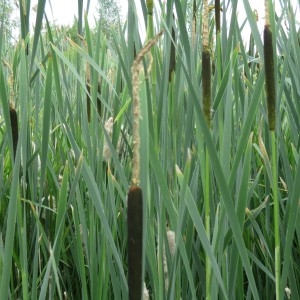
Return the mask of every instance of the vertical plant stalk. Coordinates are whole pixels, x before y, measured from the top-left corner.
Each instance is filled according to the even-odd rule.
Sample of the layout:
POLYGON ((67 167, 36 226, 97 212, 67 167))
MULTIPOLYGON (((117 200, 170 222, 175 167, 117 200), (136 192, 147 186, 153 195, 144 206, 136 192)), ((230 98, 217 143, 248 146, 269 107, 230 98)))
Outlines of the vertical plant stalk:
MULTIPOLYGON (((255 51, 254 53, 255 48, 255 44, 252 32, 251 31, 250 36, 249 43, 248 54, 250 57, 254 57, 255 55, 255 51)), ((257 10, 254 10, 253 13, 255 17, 256 22, 258 22, 258 14, 257 10)), ((249 61, 248 66, 250 69, 253 64, 253 63, 250 62, 249 61)))
MULTIPOLYGON (((90 66, 88 62, 86 62, 86 87, 87 91, 88 91, 86 100, 87 112, 88 122, 90 122, 91 116, 91 75, 90 66)), ((87 44, 83 37, 80 34, 79 37, 81 40, 87 52, 88 49, 87 44)))
MULTIPOLYGON (((203 0, 203 17, 202 40, 202 81, 203 103, 203 110, 204 114, 208 127, 210 127, 211 119, 211 58, 208 39, 209 35, 208 18, 209 11, 208 4, 208 0, 203 0)), ((205 203, 205 225, 207 237, 209 241, 211 240, 210 227, 210 169, 209 154, 206 146, 205 171, 204 201, 205 203)), ((206 255, 206 299, 211 299, 210 287, 211 277, 211 264, 208 255, 206 255)))
POLYGON ((19 6, 20 18, 21 32, 21 36, 25 43, 25 40, 26 42, 26 47, 25 52, 27 56, 29 53, 29 41, 27 41, 26 40, 27 36, 29 32, 29 18, 30 8, 27 4, 27 1, 19 0, 19 6))
POLYGON ((276 146, 275 126, 276 124, 276 89, 275 80, 274 61, 273 40, 272 33, 270 25, 269 16, 269 7, 268 0, 265 0, 265 16, 264 39, 264 54, 265 76, 265 86, 267 102, 268 118, 268 124, 270 132, 272 145, 271 148, 271 152, 272 160, 271 158, 272 168, 272 186, 274 206, 274 224, 275 246, 275 275, 276 295, 276 299, 278 300, 282 298, 280 284, 280 280, 281 272, 280 267, 281 263, 280 258, 280 244, 279 221, 279 208, 277 176, 278 172, 277 169, 276 146))
POLYGON ((140 142, 139 127, 140 111, 139 88, 139 73, 142 68, 142 62, 143 58, 151 49, 151 48, 157 41, 163 32, 161 32, 149 41, 146 45, 137 55, 131 68, 132 76, 133 119, 133 160, 132 164, 133 166, 131 186, 128 193, 128 210, 127 214, 128 236, 128 276, 129 298, 131 300, 140 300, 142 296, 143 286, 143 216, 143 201, 142 190, 139 186, 140 170, 140 142))
POLYGON ((153 0, 146 0, 147 12, 147 40, 148 42, 152 38, 154 34, 153 17, 153 0))

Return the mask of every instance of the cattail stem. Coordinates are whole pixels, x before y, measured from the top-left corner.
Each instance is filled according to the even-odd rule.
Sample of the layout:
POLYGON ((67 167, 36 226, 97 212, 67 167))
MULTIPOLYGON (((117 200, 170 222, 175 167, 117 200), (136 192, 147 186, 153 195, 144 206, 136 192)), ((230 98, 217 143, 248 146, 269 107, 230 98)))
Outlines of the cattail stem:
POLYGON ((153 38, 154 34, 153 16, 153 0, 148 0, 146 1, 147 9, 147 41, 151 40, 153 38))
POLYGON ((280 216, 279 211, 278 187, 277 174, 277 163, 276 146, 276 142, 275 131, 271 131, 270 134, 271 134, 272 152, 272 186, 274 206, 274 225, 275 247, 275 274, 276 296, 276 300, 280 300, 282 298, 281 291, 280 283, 281 273, 281 266, 280 243, 279 220, 280 216))
MULTIPOLYGON (((208 26, 208 15, 209 11, 208 4, 208 0, 203 0, 203 9, 202 48, 202 81, 203 103, 203 110, 206 120, 208 127, 210 127, 211 119, 211 58, 208 39, 209 35, 208 26)), ((205 224, 207 237, 209 241, 211 240, 210 229, 210 165, 209 154, 206 146, 205 169, 205 182, 204 191, 205 213, 205 224)), ((206 257, 206 299, 211 299, 210 283, 211 279, 211 263, 207 254, 206 257)))
MULTIPOLYGON (((209 153, 207 148, 206 146, 205 161, 205 184, 204 188, 205 214, 205 225, 207 237, 209 241, 211 240, 210 227, 210 162, 209 153)), ((206 299, 211 299, 210 287, 211 277, 211 263, 209 258, 206 254, 206 299)))
POLYGON ((10 103, 10 118, 12 134, 13 146, 14 159, 15 159, 16 155, 18 140, 18 122, 17 113, 14 107, 10 103))

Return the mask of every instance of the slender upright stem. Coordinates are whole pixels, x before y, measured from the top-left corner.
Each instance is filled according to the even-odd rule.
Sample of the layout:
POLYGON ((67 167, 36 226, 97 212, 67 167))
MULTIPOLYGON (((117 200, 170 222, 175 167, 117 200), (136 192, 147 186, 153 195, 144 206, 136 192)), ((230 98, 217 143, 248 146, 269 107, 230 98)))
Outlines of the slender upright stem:
POLYGON ((274 211, 274 223, 275 245, 275 266, 276 298, 277 300, 281 299, 280 278, 281 272, 280 267, 281 263, 280 252, 280 244, 279 221, 279 203, 278 194, 277 171, 277 163, 276 146, 276 142, 275 131, 273 130, 271 131, 270 131, 272 147, 272 159, 272 186, 273 195, 274 211))
MULTIPOLYGON (((208 15, 208 0, 203 0, 203 16, 202 39, 202 81, 203 109, 206 120, 208 127, 210 127, 211 119, 211 56, 210 54, 208 36, 209 38, 208 15)), ((206 155, 205 159, 206 163, 205 170, 205 184, 204 191, 205 213, 205 224, 207 237, 209 241, 211 240, 210 231, 210 170, 209 153, 206 147, 206 155)), ((211 275, 211 263, 209 258, 206 254, 206 299, 211 299, 210 287, 211 275)))
MULTIPOLYGON (((205 225, 207 237, 210 242, 211 237, 210 230, 210 160, 208 150, 206 146, 205 169, 205 186, 204 191, 205 211, 205 225)), ((210 287, 211 277, 211 264, 210 260, 208 256, 206 256, 206 299, 211 299, 210 287)))

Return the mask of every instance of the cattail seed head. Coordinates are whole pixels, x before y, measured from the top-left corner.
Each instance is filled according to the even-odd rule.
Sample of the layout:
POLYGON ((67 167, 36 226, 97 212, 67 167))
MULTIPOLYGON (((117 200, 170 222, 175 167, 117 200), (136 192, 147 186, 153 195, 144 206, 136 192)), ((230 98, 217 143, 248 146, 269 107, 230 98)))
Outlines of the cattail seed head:
POLYGON ((127 212, 128 236, 128 277, 129 295, 129 299, 135 300, 139 300, 141 299, 143 283, 142 276, 142 268, 143 246, 143 202, 142 191, 140 187, 134 186, 129 189, 128 197, 127 212))
POLYGON ((172 34, 172 38, 170 52, 170 57, 169 74, 169 82, 170 82, 172 78, 172 74, 175 70, 176 61, 175 52, 175 44, 174 44, 176 41, 175 26, 175 17, 173 13, 173 17, 172 34))
POLYGON ((11 128, 12 132, 13 146, 14 157, 15 159, 17 149, 18 139, 18 122, 17 113, 13 105, 11 103, 10 106, 10 116, 11 128))
POLYGON ((196 0, 194 0, 193 3, 193 10, 192 27, 192 45, 194 48, 196 40, 196 35, 197 19, 197 11, 196 0))
POLYGON ((216 31, 217 33, 220 32, 220 15, 221 9, 220 4, 220 0, 215 0, 215 15, 216 31))
POLYGON ((203 102, 203 110, 208 126, 210 126, 211 116, 211 56, 208 47, 204 47, 202 53, 202 82, 203 102))
POLYGON ((275 131, 276 115, 276 101, 275 78, 274 66, 273 51, 272 33, 270 25, 265 25, 264 32, 264 54, 265 76, 265 86, 267 102, 268 117, 269 131, 275 131))

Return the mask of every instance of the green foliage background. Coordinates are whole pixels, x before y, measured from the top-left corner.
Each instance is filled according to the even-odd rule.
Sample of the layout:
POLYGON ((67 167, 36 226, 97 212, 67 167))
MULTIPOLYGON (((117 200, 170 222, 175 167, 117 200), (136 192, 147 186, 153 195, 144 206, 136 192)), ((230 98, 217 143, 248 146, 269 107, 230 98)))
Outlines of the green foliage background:
MULTIPOLYGON (((191 41, 191 6, 185 1, 155 2, 153 15, 147 15, 147 3, 141 2, 148 40, 162 28, 165 34, 145 59, 145 67, 140 76, 141 117, 140 124, 141 148, 141 166, 140 183, 145 201, 144 248, 144 281, 152 299, 204 299, 208 293, 205 282, 205 259, 211 262, 210 295, 214 299, 287 299, 286 287, 291 290, 291 299, 300 299, 300 255, 299 251, 300 229, 298 225, 300 185, 299 141, 300 55, 297 17, 290 1, 280 1, 282 14, 277 15, 271 0, 271 27, 277 51, 274 52, 276 89, 276 164, 278 175, 279 220, 281 251, 280 296, 275 292, 275 247, 273 209, 271 141, 268 128, 264 81, 263 42, 248 0, 243 0, 251 30, 254 48, 246 49, 243 43, 243 32, 236 19, 238 0, 223 2, 221 34, 215 35, 213 10, 209 17, 210 41, 212 57, 212 115, 211 128, 207 127, 202 110, 201 14, 203 1, 196 1, 198 13, 195 44, 191 41), (211 240, 206 237, 204 216, 204 188, 207 180, 211 180, 209 193, 211 240), (167 227, 176 233, 175 256, 171 255, 166 234, 167 227), (170 76, 171 47, 175 50, 175 68, 170 76), (210 179, 206 177, 205 167, 206 161, 205 148, 209 156, 210 179), (169 286, 165 283, 164 256, 168 270, 169 286)), ((118 23, 108 39, 102 24, 91 30, 80 0, 77 28, 66 34, 67 29, 53 28, 44 17, 45 0, 38 1, 35 29, 29 36, 30 1, 19 1, 21 40, 11 48, 6 38, 1 37, 0 95, 0 299, 64 299, 128 299, 127 270, 127 196, 132 170, 132 93, 131 66, 136 53, 142 48, 134 2, 129 0, 126 24, 118 23), (9 110, 12 102, 18 114, 19 138, 15 160, 13 156, 13 146, 9 110), (114 118, 112 135, 105 130, 105 122, 110 117, 114 118), (109 163, 103 159, 103 147, 108 147, 111 157, 109 163), (87 93, 91 100, 91 122, 87 117, 87 93), (90 78, 90 92, 87 87, 87 65, 90 78), (47 32, 41 32, 44 19, 47 32), (97 108, 98 98, 101 104, 100 114, 97 108)))

